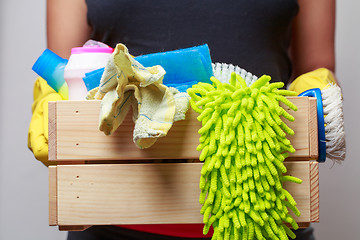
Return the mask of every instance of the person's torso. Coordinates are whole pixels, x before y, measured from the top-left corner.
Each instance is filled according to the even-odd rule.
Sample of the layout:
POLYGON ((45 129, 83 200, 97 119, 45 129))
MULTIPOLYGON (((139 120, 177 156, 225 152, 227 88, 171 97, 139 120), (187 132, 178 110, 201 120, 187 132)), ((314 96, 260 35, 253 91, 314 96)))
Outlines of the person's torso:
MULTIPOLYGON (((212 61, 237 65, 249 72, 259 76, 266 74, 271 76, 273 81, 282 81, 287 83, 291 75, 291 64, 288 54, 288 50, 290 42, 292 21, 298 11, 298 5, 297 0, 185 0, 178 1, 170 0, 86 0, 88 8, 88 23, 93 28, 91 38, 105 43, 113 47, 118 43, 122 43, 126 45, 130 53, 135 56, 190 47, 207 43, 209 45, 212 61)), ((190 224, 188 234, 184 225, 175 236, 202 236, 201 225, 197 228, 190 224)), ((170 234, 163 226, 157 228, 155 224, 151 228, 155 233, 170 234)), ((132 229, 142 230, 141 226, 133 226, 132 229)), ((176 231, 171 226, 171 232, 176 231)), ((149 227, 145 227, 148 232, 149 227)))

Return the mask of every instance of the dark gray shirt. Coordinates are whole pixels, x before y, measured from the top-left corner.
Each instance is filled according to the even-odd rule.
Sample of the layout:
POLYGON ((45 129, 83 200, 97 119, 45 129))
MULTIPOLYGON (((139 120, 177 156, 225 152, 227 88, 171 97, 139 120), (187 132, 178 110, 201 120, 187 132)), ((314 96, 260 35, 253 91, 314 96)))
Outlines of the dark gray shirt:
POLYGON ((291 64, 288 54, 290 40, 292 20, 299 10, 297 0, 176 0, 86 0, 88 7, 88 22, 92 29, 91 38, 105 43, 113 47, 120 42, 127 46, 131 54, 136 56, 144 54, 190 47, 206 43, 209 45, 212 61, 237 65, 258 76, 265 74, 270 75, 274 81, 282 81, 287 83, 291 75, 291 64))

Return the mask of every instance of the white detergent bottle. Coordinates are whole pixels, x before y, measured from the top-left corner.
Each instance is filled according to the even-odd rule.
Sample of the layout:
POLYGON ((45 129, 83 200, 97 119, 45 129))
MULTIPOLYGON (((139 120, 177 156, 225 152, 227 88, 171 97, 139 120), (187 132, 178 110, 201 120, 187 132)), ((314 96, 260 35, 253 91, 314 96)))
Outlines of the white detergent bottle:
POLYGON ((101 68, 105 67, 106 64, 113 51, 112 47, 104 47, 96 45, 89 45, 87 46, 72 48, 70 57, 68 63, 65 68, 64 73, 64 78, 68 86, 69 90, 69 100, 84 100, 87 94, 87 89, 82 77, 85 77, 85 73, 101 68))

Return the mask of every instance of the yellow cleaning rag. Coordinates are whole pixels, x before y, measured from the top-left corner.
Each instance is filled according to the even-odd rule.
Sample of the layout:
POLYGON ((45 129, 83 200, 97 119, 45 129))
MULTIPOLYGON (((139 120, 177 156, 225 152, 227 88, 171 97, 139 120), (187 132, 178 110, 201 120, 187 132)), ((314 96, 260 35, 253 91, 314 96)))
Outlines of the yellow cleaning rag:
POLYGON ((32 105, 32 116, 28 132, 28 147, 33 153, 36 159, 37 159, 47 166, 55 163, 56 162, 50 163, 48 160, 48 101, 53 101, 62 100, 62 97, 53 89, 49 86, 45 80, 40 77, 35 81, 33 93, 34 101, 32 105))
POLYGON ((139 63, 130 55, 126 46, 122 44, 118 44, 115 49, 106 66, 100 82, 99 87, 90 92, 87 97, 87 100, 96 99, 102 100, 100 115, 99 129, 107 135, 112 134, 121 124, 130 108, 133 107, 133 118, 135 122, 135 126, 133 139, 136 145, 140 148, 148 148, 156 142, 157 138, 165 136, 173 124, 174 120, 180 120, 185 118, 185 113, 189 107, 189 102, 187 94, 179 93, 176 89, 170 88, 162 84, 162 80, 165 74, 165 70, 160 65, 146 68, 139 63))

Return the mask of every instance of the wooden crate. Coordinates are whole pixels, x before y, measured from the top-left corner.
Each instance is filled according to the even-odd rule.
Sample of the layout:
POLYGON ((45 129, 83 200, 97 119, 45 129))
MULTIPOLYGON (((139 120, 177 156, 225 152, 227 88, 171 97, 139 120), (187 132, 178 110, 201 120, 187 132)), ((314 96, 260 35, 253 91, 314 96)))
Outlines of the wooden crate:
MULTIPOLYGON (((202 223, 201 206, 198 201, 200 191, 198 187, 202 163, 195 160, 200 156, 196 149, 199 137, 197 131, 200 127, 200 123, 196 119, 196 113, 189 109, 186 120, 176 122, 166 137, 160 139, 149 149, 141 150, 136 147, 132 140, 133 123, 129 116, 115 133, 111 136, 105 136, 98 128, 100 101, 58 101, 49 103, 49 160, 57 161, 58 165, 49 168, 49 224, 59 226, 61 230, 71 230, 80 229, 84 226, 99 225, 186 223, 202 223), (192 162, 187 162, 179 159, 196 159, 192 162), (163 159, 169 159, 166 164, 158 161, 163 159)), ((303 180, 303 184, 286 183, 285 188, 291 192, 298 204, 301 216, 295 218, 303 225, 319 221, 318 178, 318 164, 315 160, 318 154, 316 108, 316 99, 303 97, 293 97, 289 99, 300 109, 296 112, 286 109, 294 115, 296 120, 288 125, 296 132, 294 136, 289 137, 296 151, 286 161, 288 173, 303 180)))

